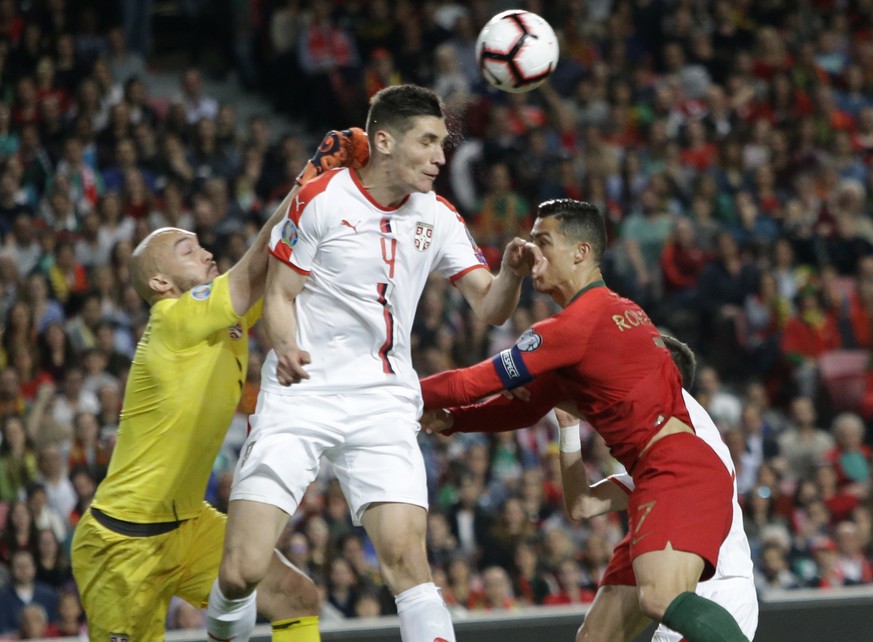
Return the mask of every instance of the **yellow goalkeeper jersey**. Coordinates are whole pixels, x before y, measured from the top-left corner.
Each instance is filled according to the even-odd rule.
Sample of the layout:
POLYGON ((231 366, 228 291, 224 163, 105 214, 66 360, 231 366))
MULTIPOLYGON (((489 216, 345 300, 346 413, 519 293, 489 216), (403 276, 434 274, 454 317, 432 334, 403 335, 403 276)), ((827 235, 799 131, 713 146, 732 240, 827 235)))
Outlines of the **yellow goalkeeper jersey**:
POLYGON ((115 518, 136 523, 155 523, 190 519, 200 510, 213 463, 238 403, 245 380, 248 362, 248 330, 261 314, 260 301, 242 318, 236 315, 231 303, 228 279, 226 273, 208 284, 197 286, 177 299, 160 300, 152 306, 149 322, 136 350, 126 387, 117 441, 107 475, 98 488, 92 505, 115 518))

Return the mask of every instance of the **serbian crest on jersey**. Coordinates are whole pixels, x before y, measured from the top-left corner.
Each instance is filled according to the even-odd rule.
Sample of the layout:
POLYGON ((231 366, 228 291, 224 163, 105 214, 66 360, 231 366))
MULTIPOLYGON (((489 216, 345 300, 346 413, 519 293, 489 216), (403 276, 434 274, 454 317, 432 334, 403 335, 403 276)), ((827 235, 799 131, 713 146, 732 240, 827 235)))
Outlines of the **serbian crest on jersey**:
POLYGON ((240 339, 243 335, 243 329, 240 323, 236 323, 235 325, 229 327, 229 335, 231 340, 236 340, 240 339))
POLYGON ((422 252, 428 249, 431 243, 433 234, 433 225, 422 222, 417 222, 414 239, 414 245, 415 249, 422 252))
POLYGON ((291 219, 286 219, 282 229, 281 241, 289 247, 293 247, 296 243, 298 239, 298 231, 296 226, 291 219))
POLYGON ((523 352, 530 352, 536 350, 542 343, 542 337, 531 328, 529 328, 520 336, 516 343, 519 350, 523 352))

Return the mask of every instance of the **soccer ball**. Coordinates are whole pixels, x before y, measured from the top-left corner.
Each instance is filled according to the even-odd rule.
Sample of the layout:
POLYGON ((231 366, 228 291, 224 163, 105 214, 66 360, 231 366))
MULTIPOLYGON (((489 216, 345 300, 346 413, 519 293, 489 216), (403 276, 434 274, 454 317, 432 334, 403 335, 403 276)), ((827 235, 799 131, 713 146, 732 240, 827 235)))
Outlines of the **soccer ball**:
POLYGON ((557 38, 551 26, 541 16, 522 10, 508 10, 496 15, 482 28, 476 43, 476 51, 481 73, 488 83, 501 90, 514 93, 527 92, 541 85, 555 69, 558 61, 559 50, 557 38))

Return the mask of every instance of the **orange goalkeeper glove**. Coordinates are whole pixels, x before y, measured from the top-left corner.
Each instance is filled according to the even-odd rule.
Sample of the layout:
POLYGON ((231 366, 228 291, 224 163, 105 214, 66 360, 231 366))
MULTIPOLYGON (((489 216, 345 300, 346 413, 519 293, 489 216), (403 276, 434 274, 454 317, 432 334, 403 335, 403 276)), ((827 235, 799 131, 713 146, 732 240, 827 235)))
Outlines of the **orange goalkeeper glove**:
POLYGON ((366 165, 369 159, 369 148, 367 134, 361 128, 353 127, 342 131, 332 130, 326 134, 313 157, 306 164, 304 168, 296 178, 297 185, 303 186, 326 171, 339 167, 347 167, 358 169, 366 165))

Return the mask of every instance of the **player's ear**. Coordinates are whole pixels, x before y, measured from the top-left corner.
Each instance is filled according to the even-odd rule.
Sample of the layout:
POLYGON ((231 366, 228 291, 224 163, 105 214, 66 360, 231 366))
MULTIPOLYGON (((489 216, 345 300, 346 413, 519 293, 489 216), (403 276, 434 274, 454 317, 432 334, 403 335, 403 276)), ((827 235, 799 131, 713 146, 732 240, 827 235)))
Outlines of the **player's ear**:
POLYGON ((389 132, 383 129, 379 129, 371 140, 371 145, 379 152, 387 156, 390 156, 395 146, 395 139, 389 132))
POLYGON ((581 262, 590 254, 591 250, 591 245, 586 242, 581 242, 577 244, 574 254, 574 261, 577 263, 581 262))
POLYGON ((149 289, 158 294, 163 294, 170 291, 173 286, 172 282, 162 274, 156 274, 149 279, 148 283, 149 289))

